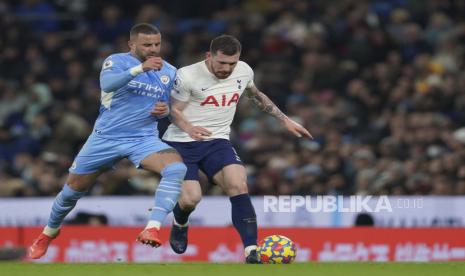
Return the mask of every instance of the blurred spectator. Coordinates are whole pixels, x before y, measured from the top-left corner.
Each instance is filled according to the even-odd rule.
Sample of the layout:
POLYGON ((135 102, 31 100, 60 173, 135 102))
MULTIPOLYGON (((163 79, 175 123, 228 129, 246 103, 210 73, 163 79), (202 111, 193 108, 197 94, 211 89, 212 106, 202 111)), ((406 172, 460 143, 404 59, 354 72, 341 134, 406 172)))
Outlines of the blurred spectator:
POLYGON ((354 224, 354 226, 361 227, 359 226, 366 227, 371 227, 375 225, 374 220, 374 219, 370 214, 366 213, 359 213, 356 217, 354 224))
POLYGON ((114 43, 118 36, 124 36, 132 26, 132 22, 124 17, 121 8, 117 6, 112 4, 104 7, 102 11, 101 16, 94 24, 91 31, 97 35, 102 43, 107 43, 111 44, 114 43))
POLYGON ((78 212, 72 220, 69 220, 65 223, 73 225, 80 225, 85 224, 83 225, 98 226, 107 225, 108 223, 108 219, 105 215, 101 214, 96 214, 84 212, 78 212))
POLYGON ((58 31, 58 21, 54 18, 56 14, 55 9, 53 5, 44 1, 38 0, 26 0, 19 4, 16 10, 16 15, 22 20, 26 21, 31 28, 37 32, 58 31))

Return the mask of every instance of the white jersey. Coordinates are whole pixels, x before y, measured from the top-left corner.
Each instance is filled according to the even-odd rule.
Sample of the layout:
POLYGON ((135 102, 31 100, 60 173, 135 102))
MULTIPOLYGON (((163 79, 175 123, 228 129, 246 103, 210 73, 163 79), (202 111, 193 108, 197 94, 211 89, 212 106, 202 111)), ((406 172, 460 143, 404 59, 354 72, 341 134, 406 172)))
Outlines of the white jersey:
MULTIPOLYGON (((246 62, 239 61, 230 76, 225 79, 218 79, 208 70, 205 60, 200 62, 178 69, 177 76, 171 96, 177 100, 188 103, 182 114, 195 126, 200 126, 205 128, 213 133, 208 139, 229 139, 230 131, 230 126, 233 120, 238 102, 240 97, 246 88, 251 88, 254 84, 253 80, 254 72, 246 62)), ((172 123, 168 128, 163 137, 164 140, 176 142, 189 142, 194 141, 188 134, 180 129, 172 123)))

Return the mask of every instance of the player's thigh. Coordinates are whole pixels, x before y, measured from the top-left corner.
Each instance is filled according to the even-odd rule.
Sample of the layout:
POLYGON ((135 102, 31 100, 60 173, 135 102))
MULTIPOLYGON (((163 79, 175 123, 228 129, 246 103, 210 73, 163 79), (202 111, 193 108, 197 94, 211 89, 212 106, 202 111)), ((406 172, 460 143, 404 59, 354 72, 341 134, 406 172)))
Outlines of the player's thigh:
POLYGON ((247 193, 246 174, 243 164, 229 140, 223 139, 218 139, 213 141, 207 156, 201 161, 201 168, 206 174, 208 178, 213 180, 217 184, 230 196, 247 193))
POLYGON ((218 172, 213 176, 214 182, 218 184, 225 192, 229 196, 235 196, 241 194, 248 193, 247 180, 245 167, 240 164, 231 164, 224 167, 218 172))
POLYGON ((160 173, 167 165, 178 162, 183 162, 181 157, 176 150, 159 139, 154 136, 152 137, 147 137, 147 138, 135 141, 130 141, 126 142, 123 146, 123 151, 129 160, 138 168, 142 168, 153 172, 160 173))
POLYGON ((116 162, 122 158, 118 149, 118 142, 95 136, 96 135, 90 135, 88 139, 76 156, 69 170, 69 174, 67 182, 70 187, 77 190, 86 190, 93 184, 98 176, 103 171, 113 167, 116 162))
POLYGON ((168 148, 152 153, 143 159, 140 163, 140 167, 150 171, 159 173, 167 166, 173 163, 177 163, 182 162, 182 158, 175 149, 171 148, 168 148))
POLYGON ((202 142, 174 142, 166 141, 166 143, 172 147, 177 150, 177 152, 182 156, 183 161, 187 168, 187 171, 184 180, 191 180, 199 182, 200 178, 199 177, 199 172, 201 160, 205 157, 208 151, 208 143, 202 142))
POLYGON ((181 194, 178 200, 179 204, 182 209, 194 209, 195 207, 200 201, 202 197, 202 192, 201 187, 199 181, 195 180, 187 180, 183 181, 181 194))

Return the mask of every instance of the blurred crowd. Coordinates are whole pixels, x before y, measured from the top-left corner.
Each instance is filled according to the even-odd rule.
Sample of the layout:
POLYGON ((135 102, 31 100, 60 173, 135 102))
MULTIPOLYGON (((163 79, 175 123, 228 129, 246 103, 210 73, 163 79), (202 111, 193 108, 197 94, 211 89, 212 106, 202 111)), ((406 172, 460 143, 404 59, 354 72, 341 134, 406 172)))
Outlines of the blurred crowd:
MULTIPOLYGON (((128 31, 134 23, 149 22, 159 27, 163 36, 162 56, 177 68, 202 60, 212 38, 223 33, 235 35, 243 44, 242 59, 254 68, 256 85, 270 97, 284 112, 306 126, 315 139, 298 139, 287 133, 275 119, 262 113, 246 99, 241 99, 231 138, 247 168, 250 191, 252 195, 273 194, 315 195, 319 194, 358 195, 465 195, 465 0, 441 0, 417 1, 412 0, 334 1, 279 0, 129 1, 55 1, 26 0, 0 2, 0 160, 0 196, 51 196, 57 193, 65 181, 69 166, 90 132, 98 113, 100 94, 98 78, 103 59, 114 52, 127 52, 128 31)), ((133 168, 128 162, 122 161, 117 168, 102 175, 89 193, 93 195, 153 194, 159 176, 133 168)), ((205 194, 222 194, 217 186, 204 184, 205 194)))

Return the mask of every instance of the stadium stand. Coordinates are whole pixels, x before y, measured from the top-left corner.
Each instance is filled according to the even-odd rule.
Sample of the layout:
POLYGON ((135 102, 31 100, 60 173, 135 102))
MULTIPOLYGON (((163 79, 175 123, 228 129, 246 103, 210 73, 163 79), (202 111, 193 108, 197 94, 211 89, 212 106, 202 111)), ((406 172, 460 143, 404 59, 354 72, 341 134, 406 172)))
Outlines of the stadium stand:
MULTIPOLYGON (((163 57, 176 66, 180 67, 202 59, 212 37, 222 33, 236 35, 243 43, 242 59, 255 68, 255 82, 280 108, 303 123, 314 136, 314 140, 298 140, 285 133, 274 119, 263 114, 245 100, 240 103, 232 139, 248 169, 250 190, 253 195, 271 194, 394 195, 465 195, 465 43, 465 1, 357 1, 253 0, 207 1, 200 7, 189 1, 174 0, 166 1, 60 1, 25 0, 0 2, 0 197, 53 196, 59 191, 73 158, 91 130, 98 111, 100 90, 97 77, 104 57, 113 52, 127 52, 128 29, 134 22, 149 22, 158 25, 163 34, 163 57)), ((102 176, 90 192, 91 195, 115 195, 152 194, 158 176, 139 171, 122 161, 117 169, 102 176)), ((219 194, 217 187, 208 185, 205 194, 219 194)))

